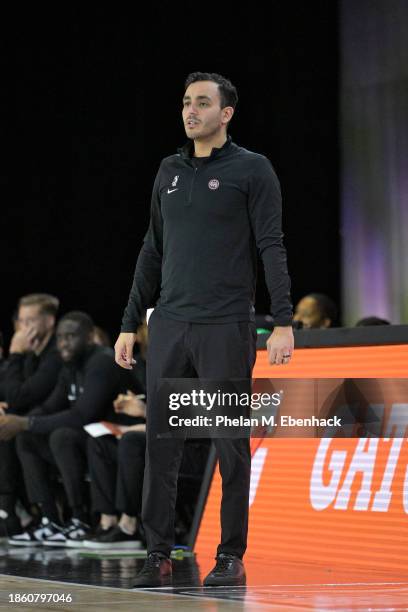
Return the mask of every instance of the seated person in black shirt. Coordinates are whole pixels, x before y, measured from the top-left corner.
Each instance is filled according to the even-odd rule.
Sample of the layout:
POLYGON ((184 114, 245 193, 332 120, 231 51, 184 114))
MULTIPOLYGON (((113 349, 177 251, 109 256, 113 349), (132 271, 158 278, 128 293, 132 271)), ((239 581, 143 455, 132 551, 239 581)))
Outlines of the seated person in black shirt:
POLYGON ((5 385, 5 400, 8 405, 8 411, 13 413, 20 414, 47 398, 55 386, 62 363, 61 357, 58 353, 55 340, 55 325, 59 302, 56 297, 46 294, 30 294, 20 299, 18 306, 18 315, 16 329, 10 344, 5 385))
POLYGON ((120 548, 137 548, 140 544, 139 540, 140 532, 138 522, 140 516, 145 458, 145 407, 146 381, 147 326, 145 321, 138 331, 134 366, 132 370, 120 370, 123 378, 124 388, 131 389, 125 394, 120 394, 114 402, 118 435, 107 435, 88 439, 88 461, 91 479, 91 495, 93 510, 100 513, 100 523, 93 537, 85 539, 84 546, 97 549, 120 548))
POLYGON ((331 298, 324 294, 318 293, 310 293, 302 298, 296 306, 293 320, 297 328, 312 329, 335 327, 337 321, 338 313, 336 305, 331 298))
MULTIPOLYGON (((0 413, 13 414, 24 414, 47 398, 55 386, 63 363, 57 349, 55 339, 55 324, 59 301, 56 297, 46 294, 31 294, 20 298, 15 319, 15 332, 10 343, 8 359, 3 369, 0 393, 2 402, 0 413)), ((0 508, 7 517, 5 523, 0 524, 0 536, 3 528, 9 535, 21 531, 20 523, 15 513, 15 507, 19 485, 22 479, 20 467, 16 453, 14 440, 0 442, 0 508)))
POLYGON ((145 405, 143 400, 129 391, 126 396, 120 394, 114 403, 116 411, 128 415, 128 425, 117 425, 118 435, 107 435, 88 439, 88 460, 91 479, 91 495, 93 510, 100 513, 100 522, 96 532, 92 538, 86 538, 82 544, 86 547, 98 549, 121 548, 136 548, 140 546, 140 536, 138 521, 140 517, 145 459, 145 405))
POLYGON ((42 512, 41 524, 9 539, 10 544, 29 545, 38 544, 76 546, 77 540, 85 535, 89 528, 86 522, 84 480, 86 469, 86 447, 87 435, 83 428, 86 424, 104 419, 109 420, 109 413, 113 414, 112 403, 120 390, 120 370, 114 362, 111 350, 92 344, 93 321, 87 314, 80 312, 70 312, 61 319, 57 328, 57 346, 64 363, 58 382, 50 397, 41 406, 30 412, 29 416, 7 415, 0 416, 0 439, 7 440, 17 435, 17 450, 22 466, 29 502, 38 504, 42 512), (49 473, 49 464, 56 465, 61 476, 73 517, 65 527, 61 527, 49 473))

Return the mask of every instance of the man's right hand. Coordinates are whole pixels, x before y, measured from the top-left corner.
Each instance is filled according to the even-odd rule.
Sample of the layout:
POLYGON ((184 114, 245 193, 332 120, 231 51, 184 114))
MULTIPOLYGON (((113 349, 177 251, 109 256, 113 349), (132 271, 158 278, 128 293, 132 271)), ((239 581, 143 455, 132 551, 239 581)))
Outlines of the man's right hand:
POLYGON ((32 350, 34 350, 34 344, 36 340, 36 330, 33 328, 26 329, 22 329, 15 332, 10 343, 9 354, 23 354, 32 350))
POLYGON ((131 365, 137 362, 133 358, 133 348, 135 343, 137 339, 137 334, 130 332, 121 332, 115 344, 115 360, 117 364, 126 369, 133 369, 131 365))

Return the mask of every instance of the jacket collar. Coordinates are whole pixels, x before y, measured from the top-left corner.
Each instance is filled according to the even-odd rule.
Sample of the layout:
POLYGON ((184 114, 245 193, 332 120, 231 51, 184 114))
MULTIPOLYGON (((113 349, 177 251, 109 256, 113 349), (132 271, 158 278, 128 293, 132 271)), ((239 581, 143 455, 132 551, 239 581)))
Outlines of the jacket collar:
MULTIPOLYGON (((221 156, 225 155, 231 147, 232 143, 232 137, 229 135, 227 135, 227 139, 223 146, 219 148, 213 147, 210 155, 208 161, 221 156)), ((194 144, 193 140, 189 140, 184 146, 177 149, 177 152, 185 159, 191 160, 194 152, 194 144)))

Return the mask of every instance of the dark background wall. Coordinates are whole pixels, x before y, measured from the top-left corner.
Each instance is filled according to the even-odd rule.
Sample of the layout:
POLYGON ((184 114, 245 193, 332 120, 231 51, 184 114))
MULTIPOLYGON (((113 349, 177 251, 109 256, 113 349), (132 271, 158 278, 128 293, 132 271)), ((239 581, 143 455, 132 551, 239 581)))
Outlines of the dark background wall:
MULTIPOLYGON (((185 75, 194 70, 216 71, 230 78, 238 88, 240 101, 229 131, 236 143, 269 156, 281 181, 284 200, 284 229, 295 303, 306 291, 324 291, 339 302, 338 71, 338 27, 337 2, 304 3, 269 2, 270 16, 231 5, 195 15, 188 6, 178 12, 171 3, 158 3, 144 19, 126 14, 120 18, 98 7, 91 16, 70 8, 66 15, 27 13, 9 37, 10 67, 17 79, 16 120, 9 139, 16 148, 16 163, 7 178, 2 218, 2 293, 0 303, 0 326, 10 337, 10 317, 18 297, 32 291, 47 291, 61 297, 61 313, 73 309, 87 310, 99 324, 116 336, 132 279, 135 262, 148 221, 151 187, 161 158, 174 152, 186 140, 181 122, 181 100, 185 75)), ((261 272, 257 298, 257 311, 267 311, 269 304, 261 272)))

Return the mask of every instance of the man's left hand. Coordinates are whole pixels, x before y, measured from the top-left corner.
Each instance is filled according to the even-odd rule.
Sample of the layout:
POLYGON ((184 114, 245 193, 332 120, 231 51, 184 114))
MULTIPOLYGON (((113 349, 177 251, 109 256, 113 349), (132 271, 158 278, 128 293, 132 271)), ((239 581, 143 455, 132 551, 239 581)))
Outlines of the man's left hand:
POLYGON ((270 365, 288 364, 292 356, 294 348, 294 339, 292 326, 281 326, 279 327, 275 327, 267 342, 267 346, 268 358, 270 365))
POLYGON ((28 428, 28 418, 15 415, 0 415, 0 441, 6 441, 11 439, 21 432, 28 428))

